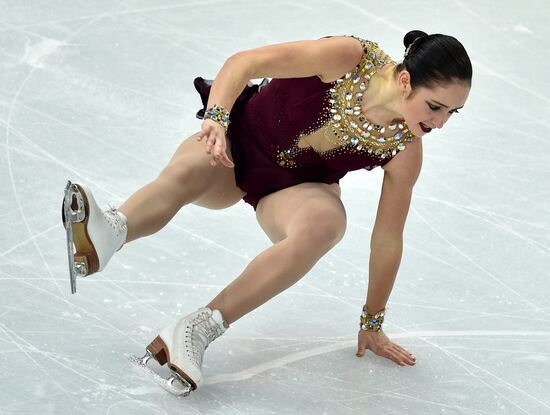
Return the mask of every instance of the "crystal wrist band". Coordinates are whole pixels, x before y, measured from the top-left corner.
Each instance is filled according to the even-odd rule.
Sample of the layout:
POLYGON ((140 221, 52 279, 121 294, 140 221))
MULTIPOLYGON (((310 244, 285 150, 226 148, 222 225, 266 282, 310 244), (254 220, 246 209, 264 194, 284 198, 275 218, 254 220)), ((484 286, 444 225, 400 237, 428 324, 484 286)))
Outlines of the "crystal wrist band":
POLYGON ((215 105, 209 109, 205 112, 204 119, 210 119, 219 124, 223 127, 227 134, 228 127, 230 122, 229 117, 229 113, 223 106, 215 105))
POLYGON ((382 325, 384 321, 385 309, 382 310, 375 313, 369 313, 365 304, 360 319, 360 329, 367 331, 374 331, 378 332, 381 331, 382 325))

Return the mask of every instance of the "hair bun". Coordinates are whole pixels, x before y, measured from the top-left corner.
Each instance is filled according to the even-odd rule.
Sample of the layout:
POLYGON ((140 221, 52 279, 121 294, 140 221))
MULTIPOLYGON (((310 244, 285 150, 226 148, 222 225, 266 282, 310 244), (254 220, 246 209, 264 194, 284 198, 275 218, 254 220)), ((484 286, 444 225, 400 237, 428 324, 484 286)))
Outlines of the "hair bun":
POLYGON ((403 41, 405 48, 408 48, 417 38, 427 36, 427 33, 424 32, 419 30, 412 30, 414 31, 409 31, 404 37, 403 41))

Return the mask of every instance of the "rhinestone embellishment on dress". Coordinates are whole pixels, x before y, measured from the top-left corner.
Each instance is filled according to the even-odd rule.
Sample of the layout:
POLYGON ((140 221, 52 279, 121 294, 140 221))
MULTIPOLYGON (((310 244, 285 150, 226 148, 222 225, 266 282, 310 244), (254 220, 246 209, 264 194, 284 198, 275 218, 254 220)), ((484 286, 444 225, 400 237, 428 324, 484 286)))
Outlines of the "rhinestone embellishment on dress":
POLYGON ((364 52, 363 56, 354 71, 350 72, 333 82, 331 87, 327 92, 326 100, 329 117, 322 115, 312 128, 300 134, 295 141, 293 148, 278 151, 277 161, 280 166, 288 168, 297 167, 295 156, 304 149, 296 147, 300 139, 314 132, 320 128, 325 128, 325 138, 338 147, 318 153, 324 157, 330 157, 336 152, 361 152, 382 160, 396 155, 398 151, 402 151, 415 138, 404 121, 383 126, 370 123, 361 112, 364 92, 368 87, 369 81, 379 68, 394 61, 379 48, 377 43, 352 36, 361 42, 364 52))

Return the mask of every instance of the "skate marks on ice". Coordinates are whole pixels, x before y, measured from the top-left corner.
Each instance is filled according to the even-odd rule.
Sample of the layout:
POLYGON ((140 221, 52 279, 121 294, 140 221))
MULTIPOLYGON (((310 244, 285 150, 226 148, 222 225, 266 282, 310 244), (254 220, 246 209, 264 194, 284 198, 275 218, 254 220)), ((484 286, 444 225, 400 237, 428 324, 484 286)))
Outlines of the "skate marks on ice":
MULTIPOLYGON (((5 141, 6 157, 8 174, 14 198, 29 237, 32 237, 33 232, 29 224, 30 220, 26 216, 16 183, 11 157, 11 150, 14 144, 10 144, 10 134, 12 130, 16 130, 15 126, 16 108, 19 103, 21 95, 27 84, 33 78, 34 72, 43 68, 42 64, 45 59, 55 53, 60 45, 66 45, 74 38, 86 28, 92 25, 107 14, 103 13, 102 14, 90 20, 69 33, 64 39, 54 41, 37 33, 13 26, 7 22, 3 22, 9 29, 24 34, 27 38, 29 34, 33 37, 38 37, 42 45, 29 55, 28 42, 26 47, 25 56, 27 60, 22 60, 30 66, 30 69, 17 87, 10 102, 7 116, 5 120, 2 120, 6 128, 5 135, 5 141)), ((33 240, 33 246, 38 253, 52 281, 56 286, 57 290, 61 293, 61 288, 55 280, 53 273, 43 252, 36 240, 33 240)), ((116 5, 112 10, 120 8, 120 5, 116 5)))
MULTIPOLYGON (((314 348, 309 350, 298 352, 257 365, 238 372, 211 376, 205 379, 204 386, 221 383, 243 381, 270 370, 280 368, 292 363, 313 357, 345 349, 355 348, 357 339, 353 339, 341 341, 314 348)), ((391 334, 392 340, 418 338, 463 337, 512 337, 516 338, 523 337, 547 337, 550 341, 550 331, 497 331, 474 330, 476 331, 410 331, 406 333, 391 334)))
POLYGON ((26 44, 25 51, 25 55, 21 59, 22 63, 25 63, 30 66, 39 69, 44 69, 44 65, 41 64, 41 60, 47 56, 56 53, 60 47, 68 46, 68 43, 44 37, 42 37, 35 43, 31 44, 30 42, 26 44))
POLYGON ((496 388, 497 384, 503 385, 510 390, 516 391, 533 402, 550 410, 550 406, 532 394, 531 395, 529 388, 523 389, 515 385, 496 375, 492 372, 474 363, 468 359, 466 359, 451 351, 448 348, 440 346, 425 338, 423 340, 431 346, 441 351, 453 361, 466 373, 477 382, 482 384, 494 394, 507 402, 512 406, 518 409, 522 412, 529 414, 527 410, 516 402, 516 400, 508 393, 503 393, 496 388), (486 375, 494 381, 492 382, 485 380, 479 375, 482 374, 486 375))
POLYGON ((329 353, 354 346, 354 340, 348 340, 350 341, 339 342, 335 344, 324 345, 316 348, 291 354, 287 356, 275 359, 235 373, 211 376, 205 380, 204 385, 206 386, 220 383, 241 381, 249 379, 261 373, 274 369, 280 368, 292 363, 316 356, 329 353))
MULTIPOLYGON (((396 58, 403 52, 391 37, 402 37, 411 17, 423 25, 432 25, 427 4, 411 10, 410 16, 393 16, 386 6, 364 8, 357 2, 345 0, 326 8, 310 1, 273 8, 255 1, 244 5, 207 0, 199 5, 212 5, 207 17, 194 2, 183 4, 167 0, 160 6, 134 2, 53 2, 50 6, 14 4, 1 20, 6 41, 0 127, 8 130, 0 147, 0 169, 4 174, 0 186, 14 191, 2 199, 7 213, 0 235, 17 230, 21 239, 6 238, 0 253, 4 294, 1 311, 0 337, 5 336, 4 360, 9 368, 0 400, 1 413, 106 413, 110 415, 188 413, 282 413, 290 411, 307 414, 368 412, 394 414, 458 413, 479 414, 547 414, 544 389, 549 340, 547 321, 531 313, 548 313, 543 277, 518 287, 509 281, 545 271, 549 244, 544 232, 547 195, 539 186, 548 175, 545 145, 537 146, 536 156, 519 151, 517 136, 538 144, 549 94, 543 75, 549 65, 542 55, 549 30, 537 6, 523 9, 508 0, 490 14, 488 0, 472 3, 455 0, 438 9, 449 33, 457 35, 476 59, 475 83, 471 99, 475 113, 467 107, 460 121, 462 131, 440 137, 458 153, 443 166, 439 158, 450 155, 427 149, 426 174, 447 178, 449 173, 475 175, 484 192, 462 180, 449 188, 471 197, 470 203, 434 188, 434 180, 423 188, 438 208, 425 211, 456 217, 450 231, 465 229, 462 213, 481 225, 491 223, 484 235, 512 248, 526 244, 534 248, 522 267, 511 262, 505 275, 469 249, 472 232, 449 236, 433 217, 430 243, 412 232, 408 251, 423 247, 422 257, 408 263, 415 273, 403 275, 393 294, 394 305, 414 312, 415 320, 391 321, 392 332, 416 330, 398 337, 420 346, 421 368, 401 371, 371 354, 368 360, 355 362, 353 333, 331 339, 315 337, 283 352, 279 346, 289 341, 280 330, 288 326, 284 319, 275 321, 272 328, 284 338, 268 341, 276 356, 241 343, 238 348, 255 354, 254 359, 238 357, 222 369, 210 366, 204 393, 178 401, 126 361, 124 353, 135 352, 141 357, 143 332, 135 332, 135 321, 147 314, 123 306, 140 304, 168 320, 170 305, 198 298, 195 293, 215 290, 222 282, 194 262, 186 265, 195 285, 164 277, 174 269, 158 263, 160 285, 174 284, 170 293, 159 299, 149 278, 119 264, 120 274, 85 281, 86 293, 70 298, 64 248, 60 242, 54 256, 43 247, 61 241, 56 196, 55 209, 36 209, 35 175, 40 172, 49 193, 59 193, 58 177, 78 178, 116 199, 134 189, 137 178, 115 179, 122 167, 148 175, 164 161, 164 154, 150 146, 190 127, 184 114, 161 116, 158 102, 185 113, 197 105, 197 95, 184 92, 196 69, 213 74, 227 54, 250 47, 303 37, 303 28, 291 27, 282 35, 272 28, 292 14, 312 11, 323 28, 336 21, 342 28, 372 22, 361 34, 378 38, 396 58), (334 357, 349 365, 348 383, 364 381, 364 369, 376 365, 378 373, 347 393, 328 389, 325 368, 336 372, 334 357), (85 155, 67 158, 75 142, 93 154, 105 153, 100 174, 95 174, 85 155), (113 359, 98 364, 87 341, 95 329, 103 338, 102 350, 113 359), (37 372, 52 388, 42 397, 23 379, 37 372), (96 111, 95 92, 106 107, 117 102, 133 114, 96 111), (447 273, 450 279, 434 278, 429 287, 416 282, 417 272, 447 273), (491 152, 470 132, 486 121, 491 152), (462 300, 485 302, 483 307, 465 315, 462 300), (497 193, 510 193, 509 209, 501 210, 497 193), (288 373, 311 365, 297 382, 288 373), (522 314, 516 321, 506 302, 517 305, 522 314), (226 22, 204 34, 204 22, 226 22), (50 211, 55 211, 56 226, 45 229, 50 211), (528 231, 509 224, 523 220, 531 222, 528 231), (303 379, 314 380, 311 396, 302 383, 303 379), (174 71, 169 68, 183 56, 189 58, 174 71), (241 37, 243 21, 249 26, 248 37, 241 37), (149 128, 147 140, 134 130, 149 128), (496 332, 500 328, 506 331, 519 327, 520 333, 496 332), (463 146, 473 148, 465 161, 463 146), (518 60, 537 64, 517 67, 518 60), (441 254, 443 242, 452 256, 441 254), (514 28, 521 24, 530 29, 520 32, 514 28), (515 152, 514 164, 504 155, 515 152), (67 339, 53 347, 60 335, 67 339), (439 288, 444 296, 432 298, 439 288), (481 329, 478 333, 453 331, 481 329), (158 128, 166 120, 167 132, 158 128), (21 37, 7 37, 16 30, 21 37)), ((307 279, 285 298, 294 305, 315 295, 334 306, 359 302, 356 284, 363 272, 352 249, 335 251, 342 262, 307 279)), ((222 251, 255 252, 254 244, 243 244, 243 251, 234 248, 228 233, 218 233, 222 238, 202 238, 198 242, 222 251)), ((125 260, 160 251, 172 241, 162 237, 123 253, 125 260)), ((371 185, 367 192, 355 192, 349 199, 350 220, 355 203, 362 219, 375 190, 371 185)), ((173 224, 186 238, 204 234, 184 215, 173 224)), ((508 255, 498 242, 480 252, 508 263, 508 255)), ((425 227, 424 219, 412 214, 410 224, 425 227)), ((288 311, 275 303, 275 311, 288 311)))

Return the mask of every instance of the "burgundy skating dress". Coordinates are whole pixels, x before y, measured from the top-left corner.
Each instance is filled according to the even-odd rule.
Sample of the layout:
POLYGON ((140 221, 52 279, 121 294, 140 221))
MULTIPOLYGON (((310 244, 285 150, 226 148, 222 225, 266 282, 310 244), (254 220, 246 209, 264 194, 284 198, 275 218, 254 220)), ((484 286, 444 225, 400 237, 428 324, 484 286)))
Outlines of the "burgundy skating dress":
MULTIPOLYGON (((264 80, 260 85, 248 84, 236 101, 230 113, 231 122, 227 134, 230 141, 235 173, 236 183, 246 194, 243 199, 255 208, 261 198, 276 191, 305 182, 337 183, 347 172, 364 168, 368 170, 384 165, 415 138, 404 122, 381 126, 369 123, 361 111, 361 104, 370 79, 379 68, 392 61, 375 43, 353 37, 361 42, 364 52, 361 60, 353 71, 333 82, 323 83, 317 76, 302 78, 264 80), (322 131, 332 147, 326 151, 297 147, 301 138, 322 131)), ((206 108, 212 82, 196 77, 194 84, 206 108)), ((197 117, 202 118, 205 108, 197 112, 197 117)))

